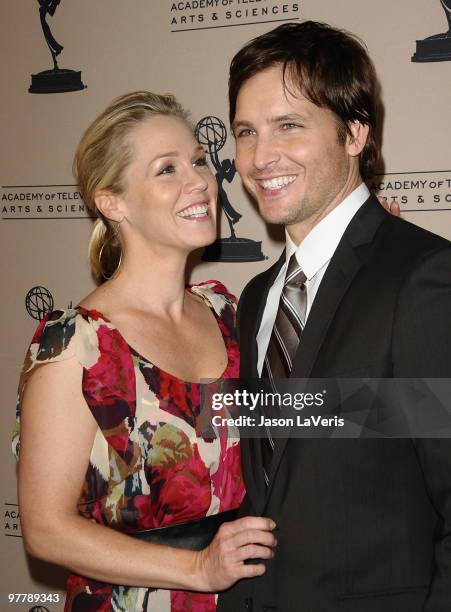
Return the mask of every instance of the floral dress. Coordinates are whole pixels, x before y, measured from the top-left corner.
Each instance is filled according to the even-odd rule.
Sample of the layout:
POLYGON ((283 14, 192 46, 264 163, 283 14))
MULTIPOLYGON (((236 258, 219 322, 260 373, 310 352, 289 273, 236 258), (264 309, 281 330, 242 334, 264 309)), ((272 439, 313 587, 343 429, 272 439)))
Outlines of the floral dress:
MULTIPOLYGON (((13 447, 18 457, 20 442, 20 399, 28 378, 41 365, 75 356, 83 366, 82 389, 85 400, 98 426, 78 507, 82 516, 125 533, 182 523, 238 507, 244 495, 237 431, 230 431, 229 435, 206 439, 196 435, 196 421, 200 407, 200 384, 185 382, 166 372, 140 355, 129 345, 110 321, 97 311, 78 307, 70 310, 52 312, 41 322, 32 340, 25 362, 20 382, 16 427, 14 432, 13 447)), ((131 587, 102 583, 73 573, 68 579, 65 611, 176 612, 180 611, 213 612, 216 608, 216 595, 171 590, 131 587)), ((239 377, 239 357, 235 328, 235 300, 218 281, 209 281, 188 287, 189 291, 203 299, 212 311, 222 333, 228 356, 228 363, 221 378, 239 377)))

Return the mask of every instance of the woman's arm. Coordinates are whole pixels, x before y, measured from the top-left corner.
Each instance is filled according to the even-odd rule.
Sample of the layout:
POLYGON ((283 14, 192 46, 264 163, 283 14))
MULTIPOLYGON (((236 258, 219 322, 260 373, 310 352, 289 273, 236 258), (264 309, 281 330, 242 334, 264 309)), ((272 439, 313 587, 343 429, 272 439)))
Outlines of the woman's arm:
POLYGON ((136 586, 184 589, 215 592, 227 588, 240 578, 260 575, 265 572, 264 564, 244 565, 245 558, 270 559, 275 541, 271 531, 275 524, 267 518, 248 517, 223 525, 210 546, 199 552, 176 549, 140 541, 98 524, 78 515, 77 506, 88 465, 97 425, 85 402, 81 390, 82 368, 74 357, 68 360, 42 366, 32 375, 26 386, 22 402, 21 431, 21 446, 19 464, 19 501, 23 534, 27 551, 32 555, 66 567, 75 572, 103 582, 136 586))

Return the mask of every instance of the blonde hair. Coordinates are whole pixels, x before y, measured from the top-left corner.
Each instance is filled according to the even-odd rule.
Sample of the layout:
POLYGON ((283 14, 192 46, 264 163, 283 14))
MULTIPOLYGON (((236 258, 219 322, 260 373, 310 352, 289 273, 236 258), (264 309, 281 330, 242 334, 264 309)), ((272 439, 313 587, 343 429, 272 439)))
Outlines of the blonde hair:
POLYGON ((136 91, 118 97, 92 122, 83 135, 75 154, 73 169, 85 204, 89 212, 97 217, 90 238, 88 250, 91 269, 94 277, 99 282, 111 277, 120 265, 122 254, 122 249, 117 225, 105 217, 97 208, 95 201, 96 192, 104 189, 119 195, 125 190, 124 173, 131 160, 132 152, 126 138, 132 128, 141 122, 157 115, 173 116, 187 121, 188 114, 171 94, 160 95, 145 91, 136 91))

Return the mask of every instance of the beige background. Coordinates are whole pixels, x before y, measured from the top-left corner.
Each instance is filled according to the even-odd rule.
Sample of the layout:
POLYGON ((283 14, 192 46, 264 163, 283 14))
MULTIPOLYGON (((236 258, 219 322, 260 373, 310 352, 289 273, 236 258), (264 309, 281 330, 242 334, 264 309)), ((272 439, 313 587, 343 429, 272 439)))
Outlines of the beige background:
MULTIPOLYGON (((264 0, 252 4, 229 0, 228 8, 220 7, 214 21, 212 8, 171 12, 172 1, 63 0, 49 23, 55 36, 66 47, 60 57, 60 67, 82 70, 85 91, 50 95, 29 95, 30 75, 51 67, 51 59, 41 30, 37 2, 18 0, 1 3, 2 42, 1 151, 2 218, 0 224, 2 255, 1 424, 1 471, 2 535, 0 579, 0 609, 30 610, 32 604, 8 606, 4 594, 55 592, 62 589, 62 571, 25 557, 22 546, 17 519, 15 463, 10 451, 10 434, 13 422, 16 386, 23 356, 37 323, 25 310, 25 297, 29 289, 39 284, 49 289, 58 308, 75 303, 93 288, 85 256, 91 221, 61 216, 80 216, 79 212, 61 213, 52 219, 31 219, 33 212, 12 211, 10 198, 19 193, 49 193, 58 204, 75 204, 57 193, 76 194, 76 187, 24 187, 40 185, 73 185, 71 165, 74 148, 86 124, 115 96, 136 89, 175 93, 192 112, 193 120, 212 114, 227 122, 227 75, 229 62, 235 51, 248 39, 274 27, 278 23, 253 23, 273 19, 319 19, 355 32, 366 42, 382 82, 385 113, 383 150, 386 175, 376 180, 384 195, 403 203, 403 217, 451 239, 451 116, 450 62, 411 64, 416 39, 444 31, 446 22, 439 0, 412 0, 408 2, 345 0, 305 0, 299 2, 264 0), (216 26, 177 33, 170 30, 216 26), (410 181, 425 181, 415 188, 410 181)), ((219 278, 238 295, 247 279, 264 269, 280 252, 280 243, 272 241, 236 178, 231 185, 224 183, 231 202, 244 216, 236 227, 237 236, 261 240, 268 262, 233 264, 202 264, 193 270, 193 279, 219 278)), ((233 143, 231 137, 219 154, 220 159, 234 157, 233 143)), ((62 605, 46 603, 48 610, 62 610, 62 605)), ((223 219, 222 230, 226 237, 227 224, 223 219)))

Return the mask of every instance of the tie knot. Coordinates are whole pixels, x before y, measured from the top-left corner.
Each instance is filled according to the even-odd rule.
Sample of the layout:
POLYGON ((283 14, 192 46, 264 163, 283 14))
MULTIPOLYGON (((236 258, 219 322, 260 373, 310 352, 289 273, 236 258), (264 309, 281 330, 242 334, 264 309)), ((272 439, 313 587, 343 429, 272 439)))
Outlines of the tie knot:
POLYGON ((286 287, 287 285, 300 287, 306 282, 306 277, 297 261, 295 253, 290 257, 284 284, 286 287))

